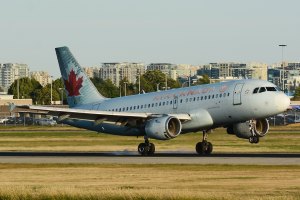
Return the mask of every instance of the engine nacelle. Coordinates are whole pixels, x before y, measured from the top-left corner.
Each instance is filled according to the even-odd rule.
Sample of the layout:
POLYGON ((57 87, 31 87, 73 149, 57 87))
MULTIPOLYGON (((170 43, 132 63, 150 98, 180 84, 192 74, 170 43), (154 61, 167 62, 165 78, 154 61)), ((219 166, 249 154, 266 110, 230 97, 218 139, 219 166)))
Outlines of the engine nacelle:
POLYGON ((269 128, 269 124, 267 119, 258 119, 256 120, 251 120, 246 122, 234 124, 230 127, 227 128, 227 133, 229 134, 233 134, 240 138, 248 139, 252 136, 257 136, 261 137, 265 136, 268 132, 269 128))
POLYGON ((169 116, 165 116, 163 117, 155 118, 151 119, 146 122, 145 129, 146 135, 150 138, 161 140, 168 140, 177 137, 181 132, 182 125, 179 119, 175 117, 169 116))

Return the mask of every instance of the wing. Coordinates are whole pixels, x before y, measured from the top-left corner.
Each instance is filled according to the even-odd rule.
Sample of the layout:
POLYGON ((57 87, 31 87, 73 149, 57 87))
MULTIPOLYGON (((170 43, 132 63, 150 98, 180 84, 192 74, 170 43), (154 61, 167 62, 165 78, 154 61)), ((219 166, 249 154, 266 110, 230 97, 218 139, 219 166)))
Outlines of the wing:
POLYGON ((189 114, 167 114, 145 113, 122 112, 105 111, 80 109, 69 108, 49 107, 39 106, 16 106, 19 108, 23 108, 41 112, 48 115, 58 116, 58 121, 62 121, 66 119, 76 119, 93 121, 96 123, 94 124, 99 124, 105 121, 106 122, 126 122, 134 120, 154 118, 159 117, 165 115, 173 116, 177 118, 182 122, 185 122, 191 120, 191 118, 189 114))

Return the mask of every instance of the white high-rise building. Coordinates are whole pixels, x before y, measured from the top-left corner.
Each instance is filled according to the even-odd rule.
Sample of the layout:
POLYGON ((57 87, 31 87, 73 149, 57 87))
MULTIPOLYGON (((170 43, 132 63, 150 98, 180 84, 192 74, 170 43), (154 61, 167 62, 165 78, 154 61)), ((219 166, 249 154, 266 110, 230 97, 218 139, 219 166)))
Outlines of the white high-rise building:
POLYGON ((121 63, 103 63, 101 68, 99 70, 99 78, 103 79, 104 80, 110 79, 116 86, 119 86, 120 81, 125 78, 127 79, 129 83, 131 83, 136 84, 138 75, 143 75, 145 72, 145 65, 142 63, 133 63, 123 62, 121 63))
POLYGON ((19 78, 28 77, 29 77, 29 68, 27 64, 10 63, 6 63, 1 65, 0 66, 0 86, 7 90, 13 82, 19 78))
POLYGON ((35 79, 37 81, 44 87, 48 84, 50 84, 52 80, 51 77, 48 72, 42 71, 36 71, 29 73, 31 74, 31 78, 35 79))

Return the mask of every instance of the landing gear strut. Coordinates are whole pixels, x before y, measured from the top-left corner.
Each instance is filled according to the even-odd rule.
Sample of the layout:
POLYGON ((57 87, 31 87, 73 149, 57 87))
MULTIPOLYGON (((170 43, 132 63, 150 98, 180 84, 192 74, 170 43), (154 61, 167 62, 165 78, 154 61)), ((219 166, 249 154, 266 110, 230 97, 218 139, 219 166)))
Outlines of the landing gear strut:
POLYGON ((212 143, 208 142, 207 139, 208 134, 207 131, 203 131, 203 137, 202 142, 198 142, 196 145, 196 152, 201 155, 207 155, 211 154, 212 150, 213 152, 213 147, 212 143))
POLYGON ((138 146, 138 151, 141 155, 145 156, 149 155, 153 155, 155 151, 155 145, 153 143, 149 143, 149 141, 147 137, 145 137, 145 141, 144 143, 140 143, 138 146))

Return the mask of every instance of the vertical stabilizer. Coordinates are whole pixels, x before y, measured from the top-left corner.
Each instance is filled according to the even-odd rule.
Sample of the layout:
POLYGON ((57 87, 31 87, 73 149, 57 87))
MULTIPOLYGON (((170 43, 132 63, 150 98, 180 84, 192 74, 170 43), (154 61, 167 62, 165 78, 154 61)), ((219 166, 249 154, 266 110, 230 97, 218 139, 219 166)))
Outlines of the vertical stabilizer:
POLYGON ((74 107, 85 104, 93 103, 105 99, 98 91, 86 74, 76 60, 70 51, 68 47, 58 47, 60 48, 55 48, 58 61, 65 88, 66 93, 67 97, 67 101, 70 107, 74 107))

